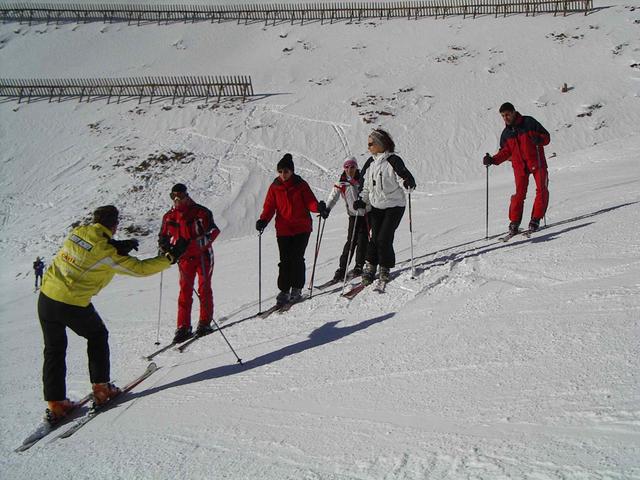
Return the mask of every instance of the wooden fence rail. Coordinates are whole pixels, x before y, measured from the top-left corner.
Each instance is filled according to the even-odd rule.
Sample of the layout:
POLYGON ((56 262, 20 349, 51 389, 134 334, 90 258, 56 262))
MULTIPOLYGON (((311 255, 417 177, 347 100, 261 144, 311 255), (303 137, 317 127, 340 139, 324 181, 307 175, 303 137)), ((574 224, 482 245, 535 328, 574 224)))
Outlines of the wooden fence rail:
POLYGON ((397 18, 416 19, 425 17, 470 16, 474 18, 479 15, 505 16, 515 14, 533 15, 547 13, 567 15, 571 13, 588 13, 593 10, 593 0, 429 0, 425 1, 400 1, 379 3, 357 2, 281 4, 229 5, 175 5, 89 4, 58 4, 15 2, 0 2, 0 20, 4 22, 10 21, 31 24, 35 22, 74 22, 83 23, 100 21, 105 23, 118 22, 137 24, 153 22, 158 24, 176 22, 193 23, 201 21, 217 22, 234 21, 238 23, 263 22, 267 25, 288 22, 294 23, 348 21, 368 19, 387 19, 397 18))
POLYGON ((48 98, 51 103, 56 97, 58 102, 70 98, 79 98, 80 103, 85 99, 88 103, 92 97, 106 98, 109 104, 112 98, 117 98, 117 104, 124 97, 137 97, 140 104, 144 98, 149 98, 149 104, 157 97, 172 98, 172 104, 181 97, 183 104, 187 98, 202 98, 207 104, 210 98, 233 97, 245 99, 254 95, 251 76, 189 76, 187 77, 139 77, 117 78, 51 79, 0 79, 0 97, 17 99, 19 104, 25 97, 28 103, 33 98, 48 98))

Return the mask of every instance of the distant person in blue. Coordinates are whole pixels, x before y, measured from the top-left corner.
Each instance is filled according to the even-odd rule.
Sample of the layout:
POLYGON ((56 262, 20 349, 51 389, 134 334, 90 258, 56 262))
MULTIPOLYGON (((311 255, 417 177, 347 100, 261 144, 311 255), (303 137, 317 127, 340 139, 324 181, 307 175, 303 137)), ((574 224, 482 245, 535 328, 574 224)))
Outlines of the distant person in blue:
POLYGON ((37 290, 42 283, 42 279, 44 270, 44 264, 40 257, 37 257, 35 261, 33 263, 33 267, 35 278, 35 289, 37 290))

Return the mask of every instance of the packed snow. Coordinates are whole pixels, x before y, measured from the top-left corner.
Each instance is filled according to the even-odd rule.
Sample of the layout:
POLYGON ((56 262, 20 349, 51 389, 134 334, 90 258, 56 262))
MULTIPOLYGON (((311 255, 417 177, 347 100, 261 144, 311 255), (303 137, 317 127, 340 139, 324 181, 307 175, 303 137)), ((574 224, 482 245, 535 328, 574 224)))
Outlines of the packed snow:
MULTIPOLYGON (((460 18, 265 25, 234 22, 129 26, 124 23, 0 25, 0 63, 4 78, 109 77, 189 75, 251 75, 256 95, 245 102, 229 98, 218 103, 129 100, 109 105, 105 99, 0 103, 0 233, 1 391, 0 477, 4 479, 46 478, 173 479, 640 479, 640 135, 640 6, 634 1, 613 4, 597 0, 592 14, 460 18), (161 369, 125 398, 66 440, 48 437, 23 454, 13 452, 44 414, 41 380, 42 345, 31 266, 37 255, 50 262, 73 223, 86 221, 96 206, 115 203, 123 215, 118 238, 140 238, 140 258, 155 255, 160 218, 171 205, 168 193, 174 182, 186 183, 193 198, 212 210, 222 233, 215 243, 214 313, 242 365, 217 331, 182 353, 170 350, 155 358, 161 369), (396 236, 397 267, 384 295, 367 289, 350 302, 330 288, 281 315, 246 319, 258 311, 258 236, 254 227, 277 162, 287 151, 320 200, 326 198, 346 156, 365 162, 367 134, 373 127, 387 128, 419 186, 412 196, 412 236, 407 211, 396 236), (534 116, 552 134, 547 152, 551 198, 545 228, 528 239, 520 236, 502 244, 514 176, 508 163, 485 170, 481 162, 485 152, 495 153, 503 125, 497 106, 510 100, 522 114, 534 116), (489 239, 485 238, 487 178, 489 187, 489 239), (410 267, 413 240, 415 279, 410 267)), ((178 269, 144 279, 118 276, 93 302, 110 330, 112 380, 122 385, 146 369, 143 357, 171 339, 175 325, 178 269)), ((340 203, 326 222, 315 274, 316 285, 332 277, 346 234, 347 214, 340 203)), ((69 333, 67 395, 77 400, 89 391, 85 341, 69 333)), ((262 237, 262 310, 272 305, 276 294, 277 247, 272 223, 262 237)), ((311 274, 318 223, 316 219, 307 255, 307 280, 311 274)), ((534 192, 531 185, 524 213, 527 220, 534 192)))

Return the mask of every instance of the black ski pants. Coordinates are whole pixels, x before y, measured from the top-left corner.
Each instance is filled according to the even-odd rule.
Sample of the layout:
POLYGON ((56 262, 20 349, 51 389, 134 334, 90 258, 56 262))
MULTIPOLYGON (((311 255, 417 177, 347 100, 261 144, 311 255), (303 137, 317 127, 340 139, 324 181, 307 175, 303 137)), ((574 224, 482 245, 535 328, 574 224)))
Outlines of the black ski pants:
POLYGON ((110 357, 108 341, 108 331, 92 304, 85 307, 76 306, 56 301, 40 293, 38 301, 38 313, 44 339, 44 355, 43 374, 44 396, 46 401, 62 400, 66 398, 66 357, 67 341, 66 328, 69 328, 78 335, 87 339, 87 350, 90 379, 91 383, 101 383, 108 382, 110 378, 110 357))
POLYGON ((390 207, 392 208, 380 209, 372 208, 368 215, 369 225, 371 229, 371 238, 367 250, 367 261, 374 265, 379 265, 383 267, 391 268, 395 266, 395 252, 393 246, 395 232, 399 225, 405 211, 405 207, 390 207))
POLYGON ((367 246, 369 241, 368 234, 368 224, 365 216, 351 216, 350 214, 348 227, 347 240, 343 248, 342 254, 339 261, 339 266, 340 270, 345 271, 350 258, 352 258, 355 250, 355 266, 362 269, 366 258, 367 246), (352 245, 352 237, 354 230, 355 223, 355 239, 352 245))
POLYGON ((305 260, 304 256, 311 232, 290 236, 283 236, 277 237, 280 259, 279 267, 278 286, 280 291, 288 292, 292 288, 302 289, 305 282, 305 260))

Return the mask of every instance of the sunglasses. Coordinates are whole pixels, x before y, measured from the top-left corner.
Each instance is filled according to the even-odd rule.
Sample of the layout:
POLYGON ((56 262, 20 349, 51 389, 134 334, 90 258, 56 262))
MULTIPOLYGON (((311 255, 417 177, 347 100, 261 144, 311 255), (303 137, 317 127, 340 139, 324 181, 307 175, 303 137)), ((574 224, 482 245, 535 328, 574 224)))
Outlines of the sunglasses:
POLYGON ((170 194, 170 198, 173 200, 180 199, 178 200, 182 200, 187 197, 186 193, 182 192, 171 192, 170 194))
POLYGON ((369 146, 367 147, 371 147, 375 145, 375 143, 368 143, 367 145, 369 146))

